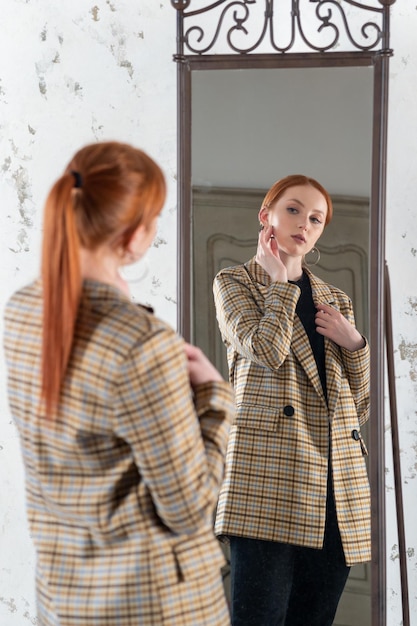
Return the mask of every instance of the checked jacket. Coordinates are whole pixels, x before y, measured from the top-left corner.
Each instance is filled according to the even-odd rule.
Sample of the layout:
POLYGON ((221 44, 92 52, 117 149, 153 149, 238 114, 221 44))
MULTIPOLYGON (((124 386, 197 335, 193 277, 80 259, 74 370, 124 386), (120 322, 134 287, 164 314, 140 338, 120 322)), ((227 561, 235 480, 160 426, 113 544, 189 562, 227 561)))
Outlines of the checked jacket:
POLYGON ((206 383, 191 391, 183 340, 166 324, 110 286, 88 279, 84 284, 74 336, 72 353, 63 385, 56 421, 45 419, 40 408, 40 366, 42 293, 39 280, 15 293, 7 305, 5 316, 5 348, 8 372, 8 391, 11 411, 19 431, 26 476, 27 513, 37 558, 36 575, 39 626, 194 626, 199 625, 224 626, 230 623, 219 570, 225 561, 213 531, 213 516, 224 469, 224 458, 230 424, 234 412, 233 393, 228 382, 206 383))
MULTIPOLYGON (((332 482, 341 537, 347 566, 370 559, 370 492, 365 461, 366 449, 359 429, 369 417, 369 345, 352 353, 324 337, 327 396, 326 401, 309 339, 295 310, 300 293, 299 287, 291 283, 272 282, 268 274, 253 258, 245 264, 221 270, 214 280, 214 293, 218 323, 227 350, 230 380, 235 389, 236 415, 229 438, 225 476, 219 498, 215 529, 217 536, 233 535, 287 543, 321 549, 324 538, 328 468, 331 453, 332 482)), ((325 303, 337 309, 354 325, 351 301, 345 293, 319 279, 307 270, 315 304, 325 303)))

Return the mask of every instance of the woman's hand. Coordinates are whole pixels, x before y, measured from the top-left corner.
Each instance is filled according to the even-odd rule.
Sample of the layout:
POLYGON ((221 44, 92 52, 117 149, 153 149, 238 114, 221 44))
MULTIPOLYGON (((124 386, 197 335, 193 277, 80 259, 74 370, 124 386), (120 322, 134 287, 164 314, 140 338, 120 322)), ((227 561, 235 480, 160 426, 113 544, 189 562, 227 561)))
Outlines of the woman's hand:
POLYGON ((185 343, 185 351, 188 361, 188 370, 191 387, 208 382, 219 381, 223 381, 224 379, 215 367, 206 356, 199 348, 188 343, 185 343))
POLYGON ((315 316, 316 328, 318 333, 330 339, 341 347, 353 352, 365 346, 365 340, 355 327, 338 311, 329 305, 324 304, 317 305, 318 311, 315 316))
POLYGON ((267 226, 261 230, 259 234, 257 251, 255 259, 259 265, 261 265, 271 278, 272 282, 287 282, 288 278, 287 270, 280 257, 278 244, 274 235, 273 226, 267 226))

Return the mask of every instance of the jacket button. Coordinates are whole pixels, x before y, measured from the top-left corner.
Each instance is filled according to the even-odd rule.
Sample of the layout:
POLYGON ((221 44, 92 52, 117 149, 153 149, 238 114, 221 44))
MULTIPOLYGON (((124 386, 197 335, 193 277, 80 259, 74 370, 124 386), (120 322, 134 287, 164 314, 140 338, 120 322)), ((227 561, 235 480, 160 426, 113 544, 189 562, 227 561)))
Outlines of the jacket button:
POLYGON ((360 438, 359 432, 355 429, 354 428, 351 433, 352 438, 356 441, 358 441, 360 438))
POLYGON ((295 411, 292 405, 286 405, 283 410, 285 416, 290 417, 294 415, 295 411))

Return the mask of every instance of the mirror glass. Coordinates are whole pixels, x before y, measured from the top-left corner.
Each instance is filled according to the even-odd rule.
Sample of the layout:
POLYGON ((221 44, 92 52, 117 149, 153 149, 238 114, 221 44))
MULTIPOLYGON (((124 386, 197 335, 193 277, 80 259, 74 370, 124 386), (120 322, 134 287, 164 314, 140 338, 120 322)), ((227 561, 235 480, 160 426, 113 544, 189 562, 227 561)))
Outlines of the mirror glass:
MULTIPOLYGON (((258 211, 266 191, 277 180, 288 174, 301 173, 316 178, 329 190, 334 202, 334 219, 318 242, 322 258, 312 271, 325 280, 343 289, 353 300, 359 331, 368 335, 368 261, 373 99, 373 67, 312 67, 306 68, 195 70, 191 71, 192 272, 192 313, 193 341, 203 349, 227 378, 226 356, 217 327, 212 294, 212 278, 221 268, 247 261, 255 254, 258 234, 258 211)), ((340 604, 335 625, 368 626, 371 622, 370 563, 353 567, 340 604)), ((225 585, 228 592, 226 572, 225 585)))

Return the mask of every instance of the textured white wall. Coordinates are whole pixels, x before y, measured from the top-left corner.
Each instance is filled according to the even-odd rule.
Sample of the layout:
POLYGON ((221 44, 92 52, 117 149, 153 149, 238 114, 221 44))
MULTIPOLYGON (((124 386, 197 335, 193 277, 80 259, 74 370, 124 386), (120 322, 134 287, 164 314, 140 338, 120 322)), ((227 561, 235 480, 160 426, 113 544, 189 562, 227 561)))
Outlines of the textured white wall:
MULTIPOLYGON (((0 261, 2 281, 0 314, 11 291, 37 274, 42 208, 45 195, 71 154, 83 144, 99 139, 127 140, 147 150, 163 166, 168 182, 169 192, 156 243, 150 254, 150 272, 145 279, 134 287, 134 298, 153 304, 158 314, 176 325, 176 207, 175 194, 176 154, 176 69, 171 57, 175 49, 175 13, 168 0, 105 0, 47 3, 42 0, 3 0, 0 32, 0 261)), ((417 142, 417 3, 398 0, 392 11, 392 45, 396 53, 391 62, 388 174, 387 258, 391 271, 398 400, 405 505, 412 625, 417 626, 417 535, 414 522, 417 505, 417 288, 415 277, 417 266, 417 224, 416 216, 417 178, 414 171, 417 142)), ((33 587, 34 557, 25 519, 23 480, 19 446, 6 401, 4 361, 0 354, 0 625, 15 626, 37 623, 33 587)), ((393 499, 393 475, 390 454, 390 430, 387 422, 387 510, 388 626, 400 626, 401 620, 397 538, 393 499)))
MULTIPOLYGON (((388 159, 386 246, 386 255, 391 277, 397 398, 399 422, 403 492, 405 511, 406 539, 412 626, 417 626, 417 532, 416 528, 417 494, 417 248, 417 161, 417 2, 398 0, 392 9, 392 44, 394 55, 390 62, 390 85, 388 159)), ((386 463, 387 505, 387 605, 388 624, 394 626, 401 624, 398 543, 396 525, 390 425, 387 411, 386 463)))

